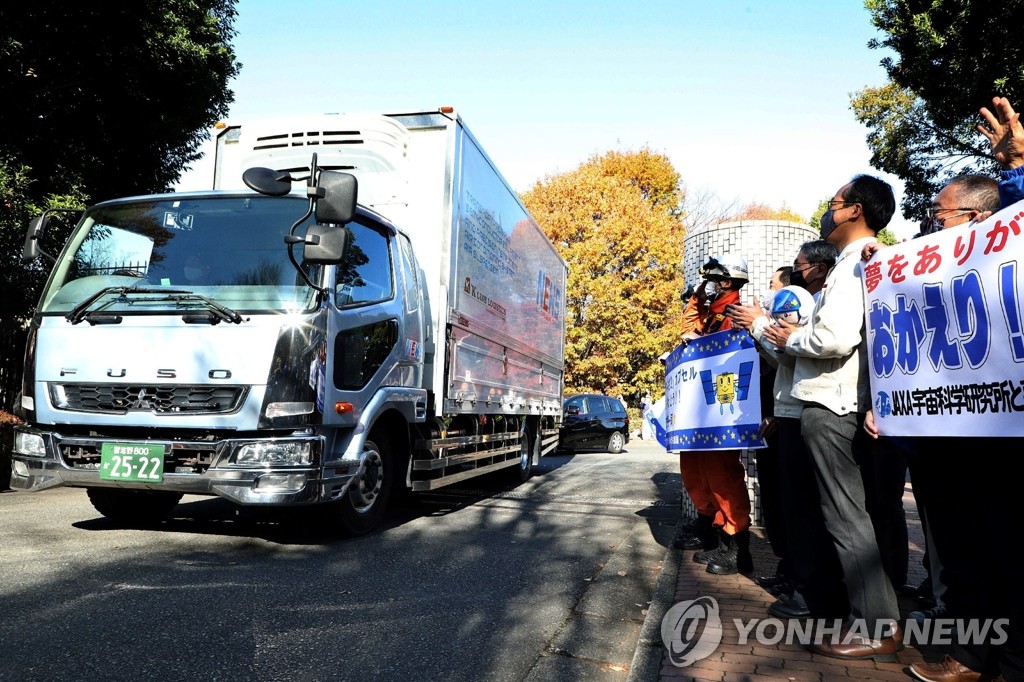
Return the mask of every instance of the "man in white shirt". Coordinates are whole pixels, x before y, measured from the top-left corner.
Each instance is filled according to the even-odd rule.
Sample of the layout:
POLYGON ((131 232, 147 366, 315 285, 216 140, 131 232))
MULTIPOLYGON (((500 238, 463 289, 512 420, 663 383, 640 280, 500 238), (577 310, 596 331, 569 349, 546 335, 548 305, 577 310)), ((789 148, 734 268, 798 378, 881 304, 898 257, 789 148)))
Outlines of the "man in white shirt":
POLYGON ((892 187, 878 178, 860 174, 837 191, 821 219, 821 237, 836 246, 841 254, 826 280, 809 323, 802 327, 784 324, 765 329, 764 338, 795 357, 792 396, 802 401, 801 431, 815 470, 826 527, 833 539, 842 566, 850 602, 850 616, 842 634, 810 647, 813 652, 840 659, 896 660, 895 653, 902 648, 902 633, 898 627, 899 612, 895 592, 883 568, 869 512, 861 467, 871 453, 870 442, 861 427, 871 403, 867 364, 861 251, 888 224, 896 209, 892 187))
MULTIPOLYGON (((789 589, 780 589, 779 599, 769 606, 769 614, 781 618, 844 618, 850 609, 842 576, 842 568, 823 519, 815 474, 801 434, 800 419, 804 403, 791 395, 793 371, 797 357, 777 352, 771 344, 762 344, 764 353, 770 353, 778 363, 773 386, 774 400, 772 417, 762 424, 762 428, 776 427, 778 438, 778 461, 774 470, 763 471, 762 449, 757 452, 758 479, 761 485, 762 505, 768 536, 773 549, 780 558, 780 568, 784 563, 789 589), (782 524, 769 525, 769 499, 776 499, 782 524)), ((808 317, 839 254, 835 245, 823 240, 815 240, 802 244, 791 269, 790 281, 814 297, 806 304, 808 317)), ((760 344, 765 329, 773 322, 758 307, 733 305, 726 309, 735 326, 743 326, 760 344)))

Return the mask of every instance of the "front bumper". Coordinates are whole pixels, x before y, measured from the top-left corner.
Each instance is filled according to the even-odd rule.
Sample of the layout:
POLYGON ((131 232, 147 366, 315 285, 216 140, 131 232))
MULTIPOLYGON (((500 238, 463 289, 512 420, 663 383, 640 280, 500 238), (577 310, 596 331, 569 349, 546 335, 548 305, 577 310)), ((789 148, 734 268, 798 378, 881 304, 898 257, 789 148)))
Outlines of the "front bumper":
POLYGON ((39 456, 13 450, 12 455, 11 487, 18 490, 35 491, 61 486, 84 487, 113 487, 218 496, 245 505, 292 506, 313 504, 339 498, 359 471, 360 461, 334 460, 329 468, 323 467, 323 439, 317 435, 290 436, 285 439, 266 438, 267 441, 308 441, 313 452, 310 463, 299 465, 240 465, 232 463, 233 455, 242 444, 249 444, 259 439, 247 438, 194 441, 163 440, 148 438, 124 438, 66 436, 56 432, 18 426, 17 431, 40 436, 45 444, 45 455, 39 456), (104 442, 122 443, 127 440, 163 445, 165 449, 165 465, 162 480, 158 483, 126 482, 102 479, 99 470, 100 452, 104 442))

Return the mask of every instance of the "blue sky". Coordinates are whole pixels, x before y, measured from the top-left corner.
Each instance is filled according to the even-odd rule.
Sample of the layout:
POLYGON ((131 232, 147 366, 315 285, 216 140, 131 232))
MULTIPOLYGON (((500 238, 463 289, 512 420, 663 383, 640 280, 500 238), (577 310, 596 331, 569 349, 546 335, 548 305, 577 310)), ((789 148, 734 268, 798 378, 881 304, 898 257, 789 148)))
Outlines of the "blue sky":
MULTIPOLYGON (((662 0, 634 3, 604 1, 476 2, 385 0, 286 2, 239 0, 234 45, 243 70, 230 85, 236 96, 227 120, 236 121, 297 113, 389 111, 454 106, 513 187, 521 192, 548 175, 572 170, 596 153, 647 148, 668 154, 689 192, 711 192, 723 203, 785 205, 806 217, 855 173, 872 172, 863 129, 849 110, 850 93, 886 82, 880 62, 887 52, 866 47, 876 33, 861 0, 662 0)), ((202 161, 182 180, 179 189, 208 187, 210 171, 202 161)), ((897 216, 895 228, 912 232, 916 223, 897 216)), ((894 185, 899 200, 903 185, 889 176, 894 185)))

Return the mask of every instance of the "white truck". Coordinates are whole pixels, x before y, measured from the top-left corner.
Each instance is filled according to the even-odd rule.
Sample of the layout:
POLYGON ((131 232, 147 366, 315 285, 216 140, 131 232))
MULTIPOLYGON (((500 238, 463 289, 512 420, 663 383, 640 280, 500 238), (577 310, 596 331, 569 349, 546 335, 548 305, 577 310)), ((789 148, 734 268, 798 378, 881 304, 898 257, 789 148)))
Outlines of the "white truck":
MULTIPOLYGON (((153 522, 168 514, 184 494, 216 495, 242 505, 289 506, 324 504, 327 518, 352 535, 377 526, 391 497, 397 490, 425 491, 502 469, 521 481, 557 443, 563 374, 565 263, 453 110, 443 109, 408 113, 319 115, 222 126, 217 133, 213 189, 103 201, 85 211, 55 261, 30 328, 21 403, 25 425, 16 428, 11 487, 34 491, 60 485, 84 487, 95 508, 106 517, 133 523, 153 522)), ((44 256, 49 212, 30 222, 24 257, 44 256)))

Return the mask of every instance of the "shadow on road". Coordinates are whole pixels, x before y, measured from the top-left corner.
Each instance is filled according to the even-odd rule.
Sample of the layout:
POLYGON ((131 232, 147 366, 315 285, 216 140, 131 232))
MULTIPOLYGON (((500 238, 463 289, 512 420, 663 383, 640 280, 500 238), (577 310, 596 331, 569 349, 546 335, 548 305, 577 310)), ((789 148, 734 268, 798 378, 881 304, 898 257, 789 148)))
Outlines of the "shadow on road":
MULTIPOLYGON (((183 499, 166 519, 155 523, 129 524, 100 516, 73 523, 73 527, 89 531, 101 532, 128 529, 166 533, 203 534, 242 538, 256 538, 283 545, 327 545, 346 542, 355 538, 344 534, 340 524, 332 518, 337 511, 329 506, 295 508, 243 507, 217 497, 206 498, 191 496, 183 499)), ((482 500, 514 490, 525 484, 512 480, 507 471, 501 471, 474 479, 472 492, 460 488, 458 495, 444 494, 449 488, 420 493, 407 493, 395 496, 391 502, 383 524, 366 536, 372 536, 403 525, 419 518, 442 516, 473 505, 482 500)), ((573 455, 550 455, 541 459, 540 465, 534 468, 534 478, 562 468, 573 459, 573 455)))

